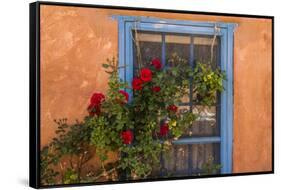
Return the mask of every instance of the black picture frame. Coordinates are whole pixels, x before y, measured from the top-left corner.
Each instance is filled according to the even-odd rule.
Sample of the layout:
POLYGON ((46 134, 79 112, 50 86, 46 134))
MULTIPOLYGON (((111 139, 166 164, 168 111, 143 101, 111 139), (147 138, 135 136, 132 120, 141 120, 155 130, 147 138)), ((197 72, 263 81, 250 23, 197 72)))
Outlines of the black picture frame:
POLYGON ((29 40, 30 47, 29 51, 30 67, 29 83, 30 87, 29 96, 29 152, 29 185, 34 188, 49 188, 62 187, 85 186, 90 185, 115 184, 137 182, 144 182, 174 180, 182 179, 205 178, 239 176, 247 175, 270 174, 274 174, 274 16, 240 14, 209 12, 190 11, 182 10, 172 10, 149 8, 141 8, 117 6, 99 5, 72 3, 38 1, 29 4, 29 40), (89 183, 70 184, 46 186, 41 186, 40 183, 40 114, 40 6, 42 5, 68 6, 75 7, 102 8, 111 9, 158 12, 175 13, 180 13, 200 15, 208 15, 232 17, 260 18, 263 19, 271 19, 272 23, 272 70, 272 142, 272 171, 239 173, 214 175, 198 176, 174 177, 162 179, 146 179, 136 180, 116 181, 89 183))

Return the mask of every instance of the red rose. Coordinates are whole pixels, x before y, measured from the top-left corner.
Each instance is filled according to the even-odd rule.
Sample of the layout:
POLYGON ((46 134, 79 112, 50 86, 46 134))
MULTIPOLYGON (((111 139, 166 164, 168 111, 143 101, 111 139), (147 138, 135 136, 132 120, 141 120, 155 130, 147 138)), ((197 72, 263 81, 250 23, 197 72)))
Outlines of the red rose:
POLYGON ((142 68, 144 69, 141 69, 140 74, 141 79, 145 82, 147 82, 151 81, 152 77, 152 73, 150 69, 146 68, 142 68))
POLYGON ((142 88, 142 80, 138 78, 134 78, 132 82, 132 86, 134 90, 141 90, 142 88))
POLYGON ((105 96, 101 93, 94 93, 91 98, 90 100, 90 104, 87 109, 89 113, 91 116, 98 115, 101 113, 101 103, 105 100, 105 96))
POLYGON ((159 58, 156 58, 152 60, 151 63, 154 67, 155 69, 159 70, 163 67, 162 66, 161 62, 159 58))
POLYGON ((160 130, 159 135, 162 136, 162 137, 167 135, 169 131, 169 127, 167 123, 165 123, 160 126, 160 130))
POLYGON ((168 108, 168 110, 175 112, 177 112, 178 107, 174 105, 169 105, 168 108))
POLYGON ((123 144, 131 144, 133 140, 134 136, 133 137, 133 132, 131 130, 128 130, 121 132, 121 136, 123 144))
POLYGON ((126 101, 127 103, 129 99, 129 95, 126 91, 122 90, 119 90, 118 92, 123 95, 126 101))
POLYGON ((91 105, 99 105, 100 104, 105 100, 105 96, 101 93, 94 93, 91 98, 90 101, 91 105))
POLYGON ((153 88, 152 86, 152 91, 154 92, 158 92, 162 89, 158 86, 154 86, 153 88))

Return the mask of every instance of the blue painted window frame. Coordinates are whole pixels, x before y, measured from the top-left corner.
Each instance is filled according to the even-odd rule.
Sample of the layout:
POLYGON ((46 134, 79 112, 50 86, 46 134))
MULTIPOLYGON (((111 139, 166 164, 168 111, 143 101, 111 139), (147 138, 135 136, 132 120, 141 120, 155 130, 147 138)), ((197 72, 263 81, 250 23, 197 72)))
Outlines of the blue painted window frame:
MULTIPOLYGON (((221 61, 221 69, 225 71, 227 76, 227 80, 225 80, 223 84, 225 89, 221 94, 221 115, 220 120, 221 132, 220 136, 211 137, 189 138, 181 139, 174 141, 174 144, 185 144, 212 143, 216 143, 220 142, 220 161, 222 166, 220 174, 228 174, 232 172, 232 156, 233 134, 232 135, 233 127, 233 35, 236 24, 234 23, 210 22, 198 22, 182 20, 175 20, 163 19, 148 17, 124 16, 114 16, 118 21, 118 37, 119 41, 118 44, 119 52, 118 56, 119 62, 119 77, 130 85, 133 78, 133 35, 132 31, 136 29, 139 31, 162 32, 169 33, 190 34, 203 35, 213 35, 215 34, 220 37, 221 47, 220 57, 221 61), (218 31, 214 28, 220 29, 218 31)), ((132 91, 128 89, 127 90, 132 99, 132 91)))

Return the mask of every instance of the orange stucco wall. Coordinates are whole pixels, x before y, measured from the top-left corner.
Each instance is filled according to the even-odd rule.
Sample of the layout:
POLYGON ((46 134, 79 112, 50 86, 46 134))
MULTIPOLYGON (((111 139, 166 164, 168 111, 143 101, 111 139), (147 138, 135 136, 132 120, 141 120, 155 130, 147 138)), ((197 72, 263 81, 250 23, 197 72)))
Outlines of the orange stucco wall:
POLYGON ((118 48, 118 29, 116 20, 111 19, 110 15, 142 15, 162 18, 201 21, 212 21, 235 22, 239 25, 235 31, 234 60, 234 127, 233 132, 234 136, 233 149, 233 172, 271 171, 272 139, 272 109, 271 100, 272 88, 271 77, 272 73, 271 66, 272 41, 271 30, 271 20, 263 19, 217 16, 196 15, 188 14, 117 10, 41 5, 41 112, 41 146, 46 145, 55 135, 54 119, 66 117, 71 122, 77 119, 81 119, 87 114, 86 109, 90 97, 93 91, 107 92, 107 75, 103 71, 101 65, 108 57, 117 56, 118 48))

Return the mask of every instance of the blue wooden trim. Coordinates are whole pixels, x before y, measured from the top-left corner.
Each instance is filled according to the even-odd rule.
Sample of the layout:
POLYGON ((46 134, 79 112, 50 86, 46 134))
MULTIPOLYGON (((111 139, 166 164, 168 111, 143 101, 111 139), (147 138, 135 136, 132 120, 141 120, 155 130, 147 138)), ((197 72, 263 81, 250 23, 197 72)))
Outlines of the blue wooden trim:
POLYGON ((226 81, 228 84, 228 88, 226 89, 227 95, 227 105, 226 103, 227 109, 227 136, 227 143, 226 141, 228 153, 227 154, 228 158, 228 162, 227 167, 228 173, 232 173, 232 162, 233 158, 232 157, 233 133, 233 60, 234 34, 234 30, 235 26, 231 24, 228 24, 227 37, 228 46, 227 49, 227 64, 228 62, 227 67, 226 71, 227 71, 228 80, 226 81))
MULTIPOLYGON (((194 66, 194 38, 192 34, 190 36, 190 51, 189 64, 191 67, 192 69, 194 66)), ((192 174, 193 168, 192 162, 193 158, 192 146, 190 145, 188 145, 188 155, 189 153, 188 160, 188 165, 189 165, 188 169, 188 173, 189 175, 192 174)), ((189 91, 190 89, 189 97, 190 111, 192 114, 193 110, 193 83, 192 78, 189 79, 190 83, 190 86, 189 91)))
POLYGON ((202 144, 213 143, 217 143, 221 142, 221 137, 217 136, 213 136, 215 137, 188 137, 179 139, 172 142, 172 143, 177 145, 186 144, 202 144))
MULTIPOLYGON (((180 21, 176 20, 159 19, 148 17, 118 16, 119 24, 119 66, 127 65, 125 70, 120 69, 119 74, 120 78, 127 81, 130 86, 133 78, 133 50, 132 29, 136 27, 137 30, 144 31, 150 31, 157 32, 191 34, 214 35, 215 31, 214 27, 216 26, 221 30, 216 34, 221 37, 221 66, 222 70, 226 71, 227 80, 223 83, 225 90, 221 95, 221 137, 184 138, 174 142, 176 144, 209 143, 216 142, 220 142, 221 146, 221 153, 220 157, 222 166, 221 173, 225 174, 232 172, 232 147, 233 139, 232 135, 233 121, 233 51, 233 31, 236 24, 231 23, 205 22, 180 21), (135 26, 135 21, 139 23, 135 26)), ((133 94, 131 89, 127 89, 131 100, 133 94)))
POLYGON ((121 18, 120 17, 118 24, 118 49, 119 47, 118 56, 118 60, 119 64, 118 66, 120 67, 118 71, 119 72, 119 76, 122 81, 125 81, 125 63, 125 33, 124 31, 125 27, 124 20, 121 18))
POLYGON ((215 25, 219 27, 220 28, 228 28, 229 25, 238 25, 235 23, 231 23, 215 22, 211 22, 193 21, 183 20, 165 19, 161 19, 153 17, 137 16, 131 16, 117 15, 113 15, 112 18, 117 19, 122 19, 128 22, 135 22, 137 19, 139 22, 146 23, 167 24, 176 25, 192 26, 207 27, 214 28, 215 25))
MULTIPOLYGON (((190 37, 190 59, 189 59, 191 68, 194 68, 194 38, 192 34, 190 37)), ((193 82, 191 78, 190 81, 190 87, 189 91, 190 89, 189 98, 190 106, 190 110, 192 113, 193 105, 193 82)))
POLYGON ((192 105, 191 102, 183 102, 179 103, 179 106, 191 106, 192 105))
POLYGON ((165 53, 166 49, 165 40, 165 35, 163 34, 161 34, 162 40, 162 55, 161 53, 162 57, 161 59, 162 59, 161 63, 162 61, 163 68, 167 68, 165 67, 166 65, 166 51, 165 53))
POLYGON ((132 32, 133 26, 131 25, 125 25, 125 43, 126 41, 125 48, 125 63, 126 67, 125 72, 125 79, 129 86, 130 87, 127 91, 129 95, 129 101, 131 101, 133 96, 133 93, 131 83, 133 79, 133 59, 133 36, 132 32))
POLYGON ((233 34, 234 26, 230 24, 227 29, 222 30, 223 34, 221 38, 221 68, 226 72, 227 80, 223 83, 225 90, 221 95, 221 139, 222 137, 221 146, 221 160, 222 166, 221 173, 226 174, 232 172, 232 151, 233 137, 232 133, 233 127, 233 34))
MULTIPOLYGON (((228 172, 227 167, 228 169, 227 162, 228 164, 227 157, 228 159, 227 152, 227 147, 225 143, 227 142, 226 139, 227 139, 226 134, 226 128, 222 126, 226 126, 227 108, 225 105, 227 96, 226 91, 227 84, 225 80, 223 86, 224 84, 225 91, 221 93, 221 129, 220 131, 221 135, 220 160, 222 165, 221 172, 222 173, 226 173, 228 172)), ((227 59, 227 50, 226 52, 227 44, 226 33, 224 30, 224 35, 222 35, 221 40, 221 69, 225 71, 226 71, 227 59)))
POLYGON ((190 53, 189 51, 190 55, 190 59, 189 62, 190 60, 190 65, 193 69, 194 67, 194 37, 192 34, 190 37, 190 53))
MULTIPOLYGON (((154 32, 160 32, 171 33, 190 34, 196 34, 209 35, 213 35, 214 33, 214 28, 209 28, 198 26, 191 26, 177 25, 161 24, 143 23, 139 23, 137 30, 141 31, 154 32)), ((217 35, 221 35, 220 31, 217 35)), ((133 25, 133 22, 127 22, 130 23, 133 25)))

